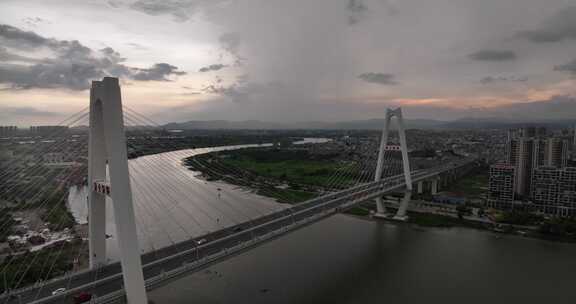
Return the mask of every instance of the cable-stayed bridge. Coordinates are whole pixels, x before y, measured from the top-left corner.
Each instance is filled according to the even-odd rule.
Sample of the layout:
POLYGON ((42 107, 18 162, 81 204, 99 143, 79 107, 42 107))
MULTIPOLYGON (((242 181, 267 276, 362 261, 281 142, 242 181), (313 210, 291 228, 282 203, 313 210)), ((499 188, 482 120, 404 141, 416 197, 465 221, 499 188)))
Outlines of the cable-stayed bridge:
MULTIPOLYGON (((401 110, 389 110, 378 149, 371 147, 358 149, 373 149, 376 155, 345 164, 330 177, 320 196, 291 206, 279 205, 267 209, 259 208, 248 214, 248 210, 255 206, 234 204, 239 198, 220 198, 210 206, 196 206, 187 208, 196 201, 209 198, 198 192, 187 192, 181 189, 200 187, 184 172, 173 174, 150 158, 142 157, 141 166, 134 166, 135 161, 128 162, 129 148, 135 143, 125 139, 124 128, 130 125, 143 127, 152 123, 137 112, 122 107, 118 82, 112 78, 106 78, 101 82, 94 82, 91 95, 91 107, 66 121, 66 125, 80 124, 89 117, 90 133, 89 148, 67 142, 53 143, 46 152, 73 149, 78 153, 88 152, 88 171, 70 170, 56 178, 63 181, 87 173, 89 190, 89 236, 90 268, 71 272, 52 279, 50 274, 60 254, 47 261, 45 269, 38 275, 38 282, 27 286, 21 283, 31 265, 38 261, 38 253, 33 253, 21 266, 23 274, 11 280, 20 280, 14 289, 0 296, 0 303, 72 303, 78 294, 90 293, 94 303, 146 303, 145 289, 151 289, 285 234, 357 205, 368 200, 377 200, 377 216, 386 217, 382 195, 396 191, 403 191, 405 196, 395 215, 396 219, 404 219, 414 183, 420 193, 424 182, 429 183, 434 192, 440 178, 453 179, 465 172, 474 160, 463 159, 423 170, 410 170, 401 110), (107 226, 105 201, 108 196, 112 201, 120 262, 109 262, 107 258, 107 226), (147 240, 150 235, 163 229, 162 214, 167 214, 172 225, 180 227, 180 234, 166 232, 165 243, 159 245, 147 240), (398 118, 400 146, 388 146, 389 123, 394 116, 398 118), (158 226, 142 225, 142 217, 148 217, 150 223, 156 220, 158 226), (225 215, 241 214, 235 220, 227 220, 225 215), (400 150, 401 158, 393 157, 395 150, 400 150), (190 232, 187 228, 192 222, 196 232, 190 232)), ((250 186, 250 182, 229 171, 215 164, 201 163, 207 169, 235 179, 237 185, 250 186)), ((169 161, 179 166, 187 152, 170 154, 169 161)), ((38 203, 38 208, 56 208, 47 200, 38 203)), ((65 245, 58 244, 53 248, 57 252, 65 250, 65 245)), ((33 188, 31 183, 29 189, 7 189, 19 193, 33 188)), ((143 136, 147 141, 154 142, 153 136, 143 136)), ((275 187, 268 187, 264 191, 275 192, 275 187)), ((60 195, 60 191, 54 190, 55 195, 60 195)))

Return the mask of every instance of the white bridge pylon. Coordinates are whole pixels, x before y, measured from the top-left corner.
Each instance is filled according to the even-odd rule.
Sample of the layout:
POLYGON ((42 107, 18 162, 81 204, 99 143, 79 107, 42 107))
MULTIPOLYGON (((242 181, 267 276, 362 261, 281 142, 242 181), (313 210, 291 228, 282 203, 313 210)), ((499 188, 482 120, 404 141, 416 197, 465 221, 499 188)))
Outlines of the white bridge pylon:
POLYGON ((88 173, 88 180, 90 188, 89 197, 89 236, 90 268, 95 269, 106 264, 106 195, 112 198, 118 244, 120 251, 123 280, 128 303, 133 304, 139 304, 148 303, 146 294, 137 234, 133 201, 129 174, 126 143, 120 87, 117 78, 106 77, 101 81, 93 81, 90 92, 89 164, 88 173), (108 164, 108 179, 106 168, 108 164))
MULTIPOLYGON (((402 114, 402 110, 400 107, 396 109, 387 109, 384 127, 382 132, 375 176, 375 181, 380 181, 382 178, 382 174, 384 162, 385 150, 398 150, 396 149, 388 149, 388 142, 391 120, 393 117, 397 117, 397 128, 399 136, 400 145, 400 149, 402 156, 404 177, 405 177, 406 188, 403 199, 394 218, 401 220, 406 220, 406 211, 411 198, 412 188, 411 171, 409 162, 404 123, 402 114)), ((377 210, 376 217, 388 217, 381 196, 376 198, 377 210)))

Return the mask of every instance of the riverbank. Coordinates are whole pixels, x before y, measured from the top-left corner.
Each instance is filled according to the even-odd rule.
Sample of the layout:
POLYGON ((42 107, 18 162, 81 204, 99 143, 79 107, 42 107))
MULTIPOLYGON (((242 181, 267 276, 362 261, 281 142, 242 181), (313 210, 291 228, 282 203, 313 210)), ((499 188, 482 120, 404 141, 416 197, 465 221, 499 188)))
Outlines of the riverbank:
MULTIPOLYGON (((541 231, 546 224, 539 226, 531 226, 517 225, 502 223, 490 223, 451 216, 428 213, 408 211, 408 220, 404 222, 392 219, 384 219, 386 221, 398 224, 409 224, 421 227, 438 228, 446 228, 446 229, 459 227, 479 230, 490 231, 498 234, 515 235, 542 240, 565 243, 576 243, 576 239, 573 234, 567 235, 555 235, 541 231)), ((360 218, 371 219, 371 214, 375 211, 365 207, 354 207, 345 213, 360 218)), ((394 214, 396 210, 391 209, 390 214, 394 214)))
MULTIPOLYGON (((275 199, 277 202, 293 204, 309 200, 319 195, 335 184, 334 178, 343 165, 338 161, 338 154, 314 154, 302 146, 296 149, 272 147, 258 147, 216 152, 192 156, 185 159, 184 164, 191 170, 200 172, 207 181, 222 181, 250 189, 259 195, 275 199)), ((344 187, 358 177, 351 170, 350 174, 341 178, 337 186, 344 187)))

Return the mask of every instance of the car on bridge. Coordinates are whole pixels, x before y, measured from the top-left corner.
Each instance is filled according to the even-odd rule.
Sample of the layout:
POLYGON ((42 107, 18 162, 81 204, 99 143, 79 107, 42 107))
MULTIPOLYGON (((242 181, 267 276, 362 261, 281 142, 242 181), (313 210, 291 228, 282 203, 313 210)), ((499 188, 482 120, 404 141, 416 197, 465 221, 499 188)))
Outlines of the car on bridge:
POLYGON ((56 295, 62 293, 66 291, 66 288, 59 288, 55 290, 52 293, 52 295, 56 295))
POLYGON ((73 297, 74 304, 76 304, 87 303, 87 302, 92 300, 92 294, 85 292, 81 292, 73 297))

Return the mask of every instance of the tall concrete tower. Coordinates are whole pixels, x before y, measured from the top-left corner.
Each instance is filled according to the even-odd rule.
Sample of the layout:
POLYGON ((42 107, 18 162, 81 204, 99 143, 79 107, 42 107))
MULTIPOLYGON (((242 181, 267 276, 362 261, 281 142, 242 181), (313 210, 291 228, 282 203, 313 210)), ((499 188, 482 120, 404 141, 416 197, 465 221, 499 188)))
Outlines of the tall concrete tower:
MULTIPOLYGON (((411 198, 412 184, 410 172, 411 172, 409 163, 408 152, 405 133, 405 128, 401 108, 394 109, 396 110, 387 109, 385 122, 380 143, 375 177, 375 181, 380 181, 382 178, 382 173, 384 162, 384 158, 390 130, 390 122, 393 117, 397 117, 397 127, 398 131, 403 164, 403 169, 406 185, 406 189, 404 198, 398 209, 397 213, 394 218, 402 220, 406 220, 406 211, 411 198)), ((387 217, 381 196, 376 199, 377 209, 376 217, 387 217)))
POLYGON ((93 81, 90 93, 89 163, 88 174, 88 179, 91 190, 89 194, 89 238, 90 266, 94 269, 106 264, 106 209, 105 200, 106 196, 110 196, 113 202, 114 213, 118 243, 120 251, 124 285, 129 304, 147 304, 147 299, 139 249, 129 173, 120 86, 117 78, 106 77, 101 81, 93 81))

